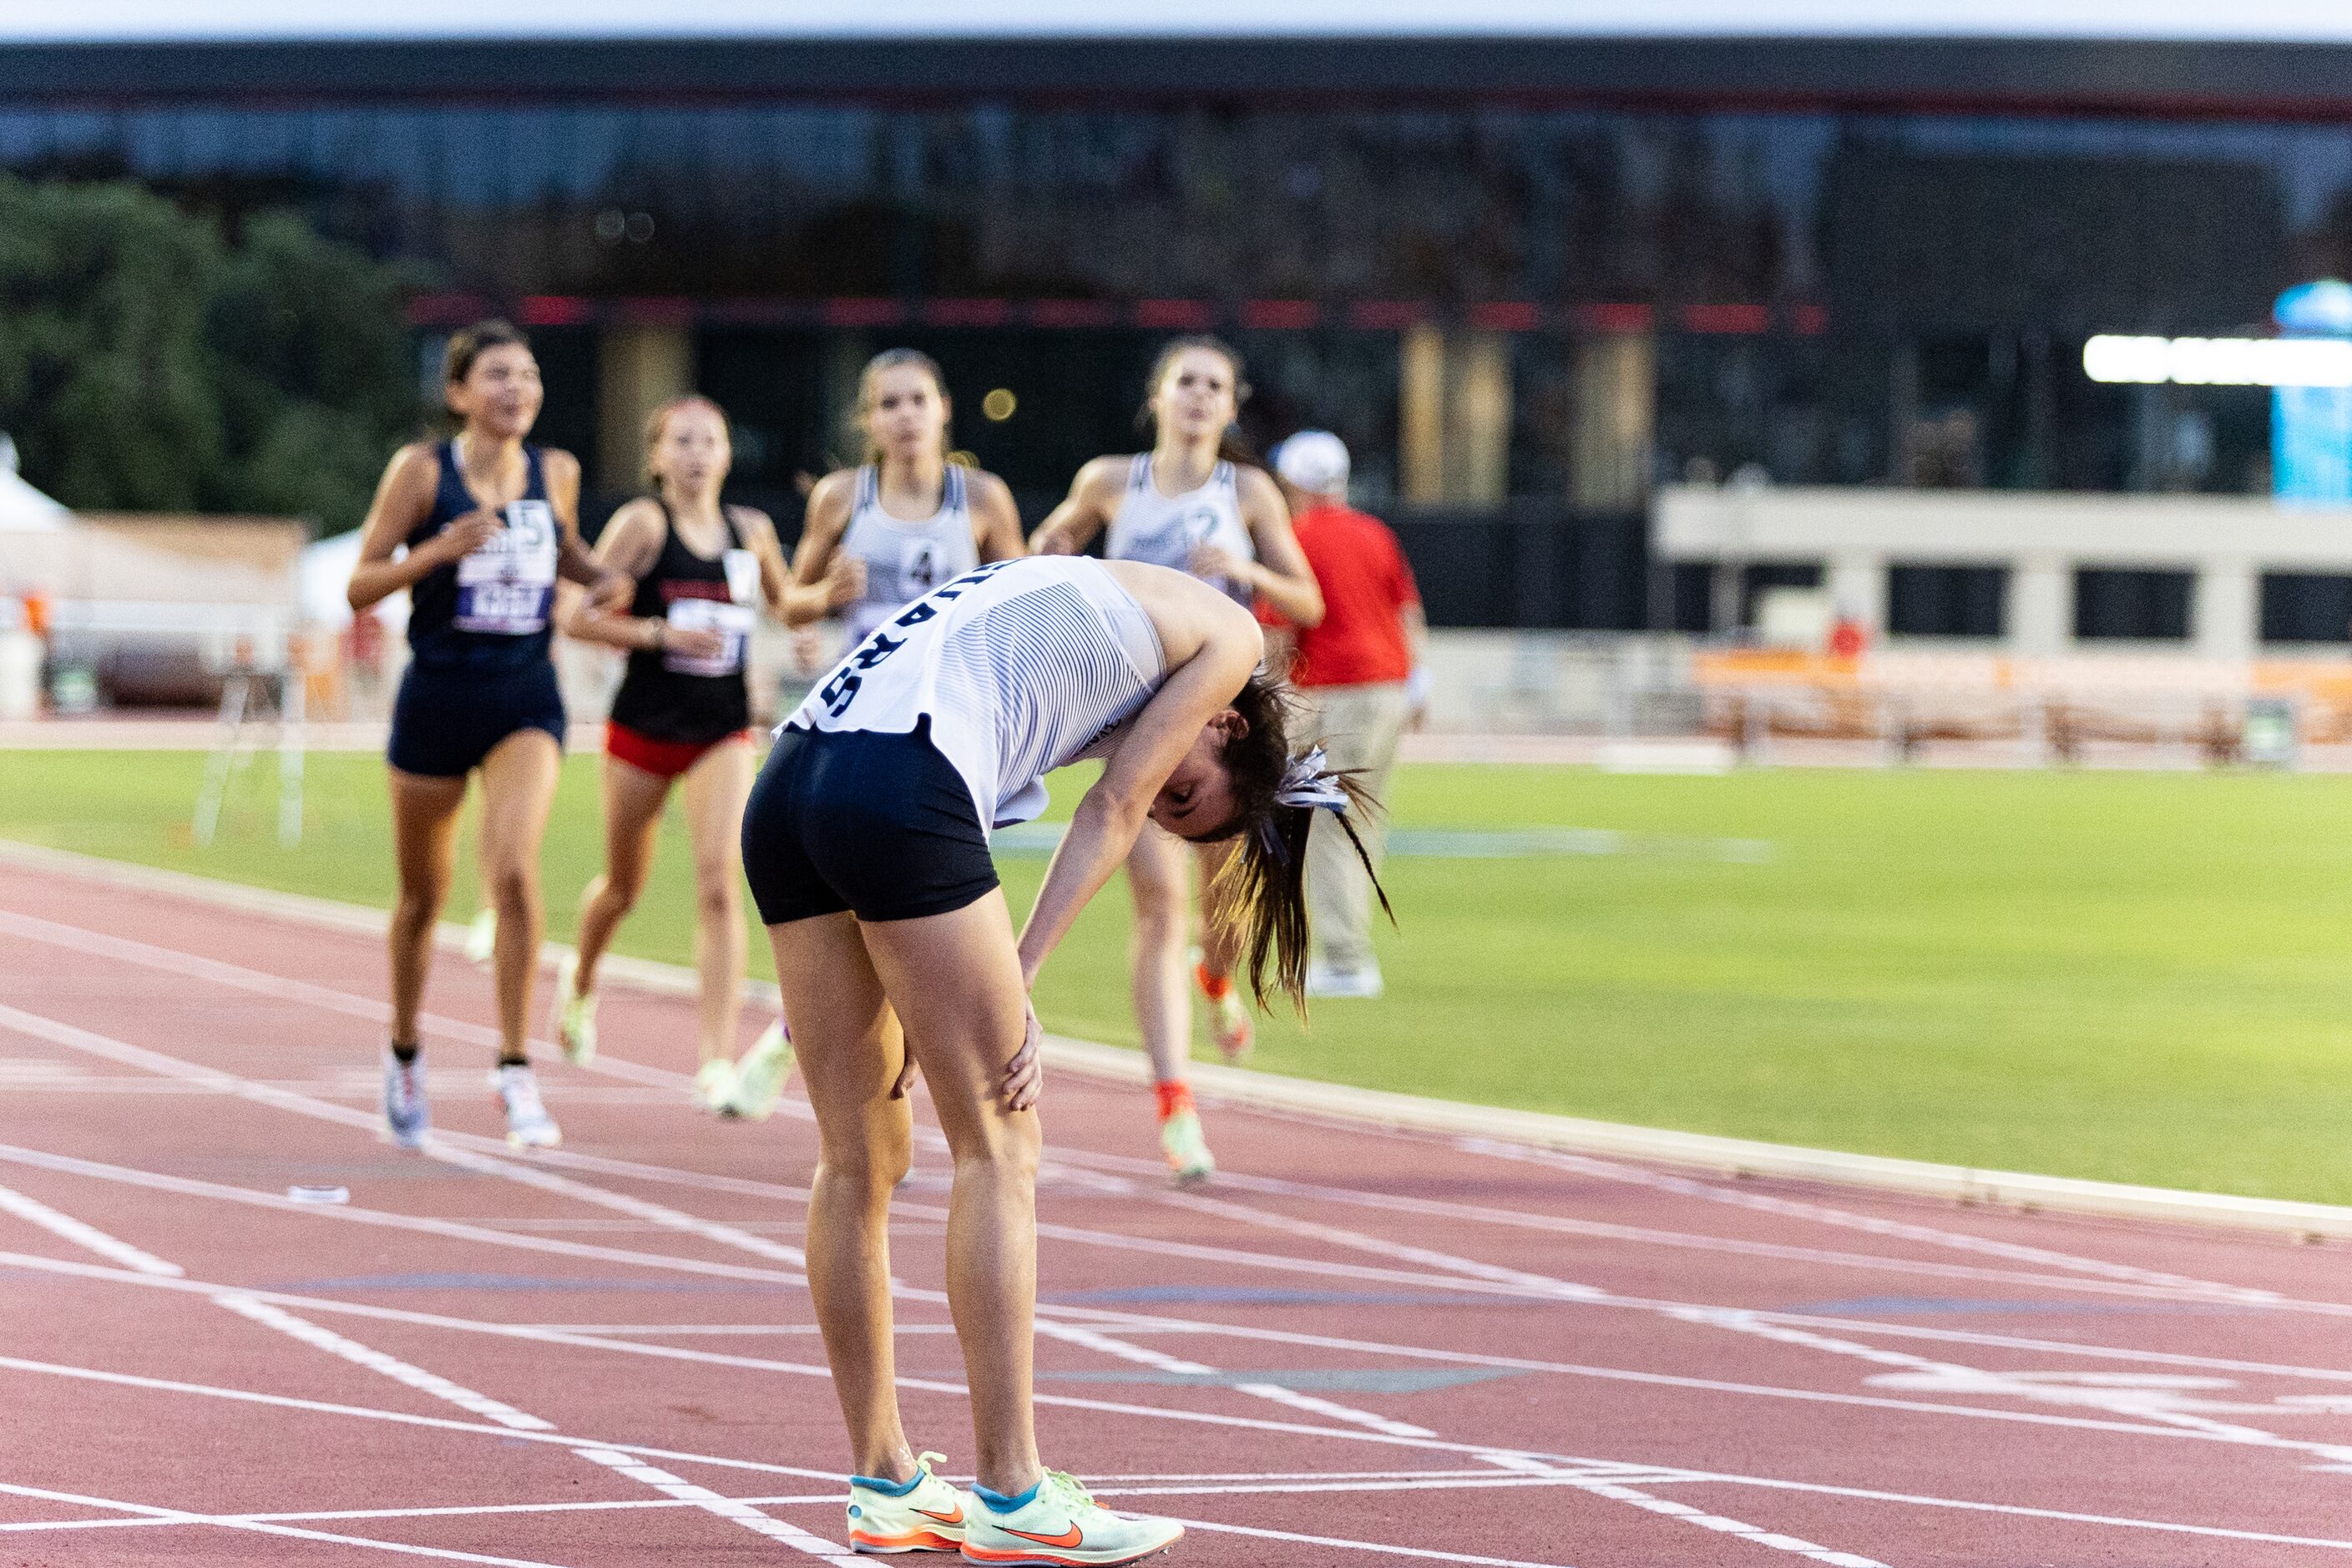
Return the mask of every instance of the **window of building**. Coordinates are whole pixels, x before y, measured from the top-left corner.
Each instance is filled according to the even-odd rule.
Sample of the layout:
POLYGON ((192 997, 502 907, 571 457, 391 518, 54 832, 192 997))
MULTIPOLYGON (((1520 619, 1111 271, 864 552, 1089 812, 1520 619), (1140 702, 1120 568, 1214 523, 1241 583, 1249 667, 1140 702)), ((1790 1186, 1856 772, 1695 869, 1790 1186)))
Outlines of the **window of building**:
POLYGON ((2009 570, 2000 566, 1898 564, 1889 570, 1886 630, 1894 636, 1998 638, 2004 635, 2009 570))
POLYGON ((2265 574, 2261 582, 2260 636, 2267 643, 2345 643, 2352 640, 2352 575, 2309 574, 2265 574))
POLYGON ((2074 574, 2074 636, 2084 640, 2187 640, 2190 630, 2190 603, 2194 574, 2183 571, 2131 569, 2083 569, 2074 574))

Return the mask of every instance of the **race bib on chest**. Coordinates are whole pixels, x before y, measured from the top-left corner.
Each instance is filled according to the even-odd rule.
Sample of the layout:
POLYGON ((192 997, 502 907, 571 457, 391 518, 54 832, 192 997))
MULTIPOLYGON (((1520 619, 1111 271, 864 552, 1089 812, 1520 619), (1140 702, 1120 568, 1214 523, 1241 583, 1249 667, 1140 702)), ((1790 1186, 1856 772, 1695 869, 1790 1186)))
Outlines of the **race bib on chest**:
POLYGON ((673 650, 664 653, 663 668, 674 673, 709 677, 728 677, 742 669, 754 621, 754 611, 748 605, 706 598, 680 598, 668 605, 666 619, 670 626, 683 630, 707 630, 718 633, 723 641, 718 653, 709 657, 695 657, 673 650))
POLYGON ((730 548, 724 552, 722 563, 730 601, 737 605, 756 606, 761 598, 761 572, 758 555, 749 549, 730 548))
POLYGON ((521 500, 505 509, 505 523, 481 546, 457 563, 457 598, 453 625, 460 631, 495 635, 518 636, 536 634, 548 626, 557 573, 557 523, 551 506, 545 500, 521 500))

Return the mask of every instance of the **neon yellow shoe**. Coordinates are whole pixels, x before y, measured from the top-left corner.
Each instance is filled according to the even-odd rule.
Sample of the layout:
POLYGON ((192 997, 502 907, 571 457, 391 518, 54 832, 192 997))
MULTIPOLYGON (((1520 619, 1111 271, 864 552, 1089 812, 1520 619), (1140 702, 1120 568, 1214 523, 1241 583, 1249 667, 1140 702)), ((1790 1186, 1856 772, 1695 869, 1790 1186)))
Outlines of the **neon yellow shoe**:
POLYGON ((735 1065, 723 1058, 714 1058, 703 1063, 697 1072, 694 1082, 693 1096, 697 1110, 725 1115, 733 1115, 732 1106, 740 1087, 735 1065))
POLYGON ((1133 1563, 1168 1549, 1184 1535, 1183 1526, 1169 1520, 1114 1513, 1094 1503, 1084 1489, 1065 1472, 1048 1471, 1043 1480, 1020 1499, 997 1499, 975 1490, 965 1507, 967 1524, 961 1549, 967 1562, 1055 1568, 1093 1568, 1133 1563))
POLYGON ((772 1113, 794 1062, 789 1034, 781 1019, 771 1025, 734 1067, 737 1086, 731 1100, 723 1110, 726 1114, 757 1121, 766 1120, 772 1113))
POLYGON ((1186 1184, 1204 1181, 1215 1172, 1215 1162, 1208 1148, 1197 1112, 1190 1109, 1177 1111, 1160 1121, 1160 1145, 1178 1184, 1186 1184))
POLYGON ((576 953, 567 953, 559 961, 556 980, 558 1040, 566 1059, 574 1065, 584 1065, 593 1060, 596 1053, 595 994, 580 995, 575 992, 579 966, 576 953))
POLYGON ((495 908, 486 908, 477 912, 468 925, 465 941, 464 956, 476 966, 488 966, 494 958, 498 921, 495 908))
POLYGON ((942 1455, 928 1452, 919 1456, 917 1477, 902 1485, 863 1477, 852 1477, 848 1517, 848 1539, 857 1552, 884 1554, 911 1552, 958 1552, 965 1539, 968 1510, 957 1489, 936 1477, 932 1467, 945 1462, 942 1455))

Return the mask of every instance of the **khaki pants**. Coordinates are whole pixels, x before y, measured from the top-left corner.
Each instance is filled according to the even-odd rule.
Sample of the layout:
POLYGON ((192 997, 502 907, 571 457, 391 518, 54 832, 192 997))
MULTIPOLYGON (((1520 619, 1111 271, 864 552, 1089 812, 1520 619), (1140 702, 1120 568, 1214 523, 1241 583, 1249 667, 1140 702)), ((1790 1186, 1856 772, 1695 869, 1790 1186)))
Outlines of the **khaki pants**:
MULTIPOLYGON (((1358 782, 1384 807, 1390 775, 1408 711, 1407 686, 1396 683, 1299 689, 1302 706, 1295 748, 1300 740, 1323 743, 1332 768, 1358 771, 1358 782)), ((1315 956, 1334 969, 1350 972, 1374 963, 1370 931, 1373 900, 1371 887, 1341 826, 1319 811, 1309 838, 1306 886, 1315 956)), ((1359 820, 1358 828, 1377 867, 1383 848, 1384 832, 1379 817, 1359 820)))

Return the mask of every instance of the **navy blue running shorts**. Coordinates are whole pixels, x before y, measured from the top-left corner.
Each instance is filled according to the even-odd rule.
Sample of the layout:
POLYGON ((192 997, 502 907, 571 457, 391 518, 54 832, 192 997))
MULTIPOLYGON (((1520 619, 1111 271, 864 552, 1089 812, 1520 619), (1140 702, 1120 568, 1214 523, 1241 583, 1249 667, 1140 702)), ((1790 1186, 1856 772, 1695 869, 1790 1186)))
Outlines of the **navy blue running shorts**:
POLYGON ((970 790, 953 766, 930 742, 927 718, 913 733, 782 731, 752 788, 740 835, 745 872, 763 924, 772 925, 848 910, 865 921, 898 921, 950 912, 972 903, 998 887, 998 878, 970 790))
POLYGON ((539 658, 512 670, 482 670, 467 667, 433 667, 412 661, 403 678, 394 703, 387 752, 389 765, 404 773, 427 777, 462 777, 479 765, 491 750, 509 736, 526 730, 541 730, 564 744, 566 718, 552 661, 539 658))

